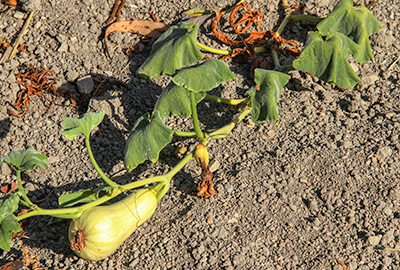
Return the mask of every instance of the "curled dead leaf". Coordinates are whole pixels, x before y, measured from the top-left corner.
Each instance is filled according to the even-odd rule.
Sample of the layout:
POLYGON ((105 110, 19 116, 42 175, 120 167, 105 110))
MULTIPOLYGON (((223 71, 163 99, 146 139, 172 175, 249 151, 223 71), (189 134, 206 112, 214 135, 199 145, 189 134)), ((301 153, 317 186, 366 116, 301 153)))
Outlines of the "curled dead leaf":
POLYGON ((214 189, 214 185, 212 181, 213 176, 211 172, 207 169, 209 168, 204 169, 204 167, 201 175, 202 179, 203 179, 201 183, 199 183, 197 190, 200 191, 196 194, 200 197, 208 198, 212 195, 218 194, 217 193, 214 189))
POLYGON ((137 19, 133 20, 125 20, 113 23, 107 27, 105 34, 104 41, 104 46, 109 57, 110 55, 106 41, 107 37, 113 32, 117 31, 118 32, 123 32, 134 33, 142 35, 146 37, 153 38, 157 38, 170 27, 164 23, 153 21, 137 19))

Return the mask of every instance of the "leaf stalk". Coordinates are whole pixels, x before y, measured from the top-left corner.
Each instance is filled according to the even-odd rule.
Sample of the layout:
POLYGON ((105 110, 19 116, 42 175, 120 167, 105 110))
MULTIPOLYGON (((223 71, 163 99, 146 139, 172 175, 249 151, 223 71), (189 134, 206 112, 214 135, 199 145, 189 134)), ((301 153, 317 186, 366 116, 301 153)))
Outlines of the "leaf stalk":
POLYGON ((200 127, 198 118, 195 97, 195 93, 191 91, 190 92, 191 107, 192 113, 192 117, 193 121, 194 129, 198 138, 201 139, 205 138, 204 137, 204 135, 200 127))

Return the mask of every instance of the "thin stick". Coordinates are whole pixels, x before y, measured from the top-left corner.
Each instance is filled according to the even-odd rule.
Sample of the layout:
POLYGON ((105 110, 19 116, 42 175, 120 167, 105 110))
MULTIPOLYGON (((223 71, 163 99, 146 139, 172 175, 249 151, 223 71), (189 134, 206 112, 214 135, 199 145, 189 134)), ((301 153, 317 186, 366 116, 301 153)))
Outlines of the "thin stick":
POLYGON ((34 12, 35 11, 31 11, 22 29, 22 30, 19 35, 15 43, 12 51, 7 61, 11 60, 11 59, 14 55, 21 41, 23 36, 24 36, 27 31, 26 31, 31 20, 33 16, 34 12))
POLYGON ((398 57, 397 58, 391 65, 390 65, 386 71, 386 72, 393 68, 396 63, 400 60, 400 56, 398 57))

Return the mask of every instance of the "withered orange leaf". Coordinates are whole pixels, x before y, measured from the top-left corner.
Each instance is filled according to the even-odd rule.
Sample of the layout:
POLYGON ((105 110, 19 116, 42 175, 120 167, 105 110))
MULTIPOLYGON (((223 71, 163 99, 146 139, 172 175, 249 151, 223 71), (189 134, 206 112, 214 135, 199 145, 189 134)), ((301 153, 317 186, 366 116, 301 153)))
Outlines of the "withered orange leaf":
POLYGON ((116 22, 108 26, 105 33, 104 42, 105 47, 109 56, 109 54, 106 42, 107 37, 113 32, 117 31, 120 32, 126 32, 139 34, 148 37, 153 38, 157 38, 170 27, 162 22, 151 21, 147 20, 135 19, 133 20, 127 20, 116 22))
POLYGON ((10 193, 15 190, 18 189, 18 185, 14 183, 9 183, 11 184, 8 184, 4 186, 3 185, 0 189, 2 193, 6 194, 10 193))
POLYGON ((5 3, 6 5, 17 6, 18 5, 17 0, 6 0, 5 3))
POLYGON ((0 267, 0 270, 17 270, 21 269, 24 265, 23 261, 21 260, 16 261, 10 262, 0 267))

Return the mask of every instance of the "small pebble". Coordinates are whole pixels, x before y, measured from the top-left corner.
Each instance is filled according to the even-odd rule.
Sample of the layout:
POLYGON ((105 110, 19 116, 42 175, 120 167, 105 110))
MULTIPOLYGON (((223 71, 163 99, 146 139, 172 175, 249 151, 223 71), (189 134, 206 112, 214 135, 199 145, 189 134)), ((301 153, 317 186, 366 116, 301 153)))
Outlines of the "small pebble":
POLYGON ((220 163, 219 161, 214 159, 214 160, 211 161, 209 165, 209 168, 210 172, 215 172, 220 167, 220 163))
POLYGON ((228 183, 226 185, 225 183, 225 187, 224 185, 226 192, 231 193, 233 190, 233 186, 228 183))
POLYGON ((316 214, 318 211, 318 204, 316 200, 314 199, 312 199, 309 204, 308 206, 310 211, 312 214, 316 214))
POLYGON ((366 242, 368 242, 366 243, 372 246, 375 246, 379 244, 382 238, 382 235, 376 235, 374 236, 369 236, 366 242))
POLYGON ((13 16, 15 18, 19 19, 23 19, 25 17, 25 13, 24 13, 20 11, 16 11, 13 16))
POLYGON ((77 80, 77 86, 80 93, 84 95, 88 95, 89 94, 93 91, 94 87, 94 83, 93 79, 91 75, 87 75, 87 76, 82 77, 77 80))

